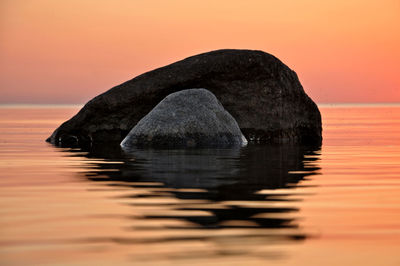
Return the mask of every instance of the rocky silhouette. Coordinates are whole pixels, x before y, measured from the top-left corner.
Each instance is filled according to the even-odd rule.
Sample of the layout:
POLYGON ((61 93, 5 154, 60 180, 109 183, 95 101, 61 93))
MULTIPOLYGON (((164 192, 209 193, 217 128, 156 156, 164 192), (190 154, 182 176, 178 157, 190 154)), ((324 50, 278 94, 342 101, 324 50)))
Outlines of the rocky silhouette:
POLYGON ((215 95, 225 108, 236 120, 245 137, 251 142, 275 143, 320 144, 322 140, 321 116, 317 106, 306 94, 295 73, 278 59, 270 54, 261 51, 245 50, 219 50, 193 56, 164 67, 145 73, 111 89, 89 101, 77 114, 54 131, 47 141, 60 146, 86 146, 99 143, 120 143, 134 126, 147 114, 165 97, 171 93, 190 88, 204 88, 210 91, 215 95))

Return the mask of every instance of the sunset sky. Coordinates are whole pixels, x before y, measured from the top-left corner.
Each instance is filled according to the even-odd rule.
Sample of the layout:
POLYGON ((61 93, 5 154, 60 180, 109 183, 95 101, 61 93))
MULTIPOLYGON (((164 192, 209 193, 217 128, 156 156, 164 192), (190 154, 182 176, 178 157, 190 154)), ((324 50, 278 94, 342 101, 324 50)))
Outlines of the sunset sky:
POLYGON ((325 1, 255 0, 240 1, 230 0, 209 1, 151 0, 144 1, 136 0, 0 0, 0 103, 84 103, 100 93, 142 73, 198 53, 225 48, 257 49, 273 54, 297 73, 307 93, 318 103, 351 102, 400 102, 400 0, 329 0, 325 1))

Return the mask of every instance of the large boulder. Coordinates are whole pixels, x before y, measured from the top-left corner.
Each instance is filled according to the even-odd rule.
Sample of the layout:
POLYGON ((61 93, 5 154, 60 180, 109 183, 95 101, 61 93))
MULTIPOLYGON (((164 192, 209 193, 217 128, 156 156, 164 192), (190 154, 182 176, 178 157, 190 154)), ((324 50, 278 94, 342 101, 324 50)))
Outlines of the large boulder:
POLYGON ((306 95, 297 77, 296 73, 275 57, 262 51, 242 50, 218 50, 194 56, 161 68, 146 73, 113 88, 89 101, 75 116, 61 125, 48 139, 51 143, 64 146, 80 146, 101 143, 120 143, 132 128, 165 97, 174 92, 191 88, 205 88, 215 94, 224 107, 237 121, 241 130, 249 141, 277 143, 320 144, 322 140, 321 116, 316 104, 306 95))
POLYGON ((226 111, 216 97, 210 91, 203 89, 189 89, 170 94, 165 98, 148 114, 141 119, 128 134, 121 144, 122 148, 143 147, 227 147, 240 146, 248 143, 234 118, 226 111))

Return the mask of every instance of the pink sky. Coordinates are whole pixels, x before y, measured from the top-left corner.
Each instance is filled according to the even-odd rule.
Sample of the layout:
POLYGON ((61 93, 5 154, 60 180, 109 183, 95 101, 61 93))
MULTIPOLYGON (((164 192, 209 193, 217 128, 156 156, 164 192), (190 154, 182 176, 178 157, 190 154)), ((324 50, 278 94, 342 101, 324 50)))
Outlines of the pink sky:
POLYGON ((125 0, 71 0, 65 1, 43 0, 0 0, 0 103, 84 103, 100 93, 142 73, 198 53, 224 48, 257 49, 273 54, 280 59, 297 73, 307 93, 318 103, 345 102, 400 102, 400 0, 315 1, 261 0, 236 1, 232 0, 208 1, 149 0, 145 1, 125 0))

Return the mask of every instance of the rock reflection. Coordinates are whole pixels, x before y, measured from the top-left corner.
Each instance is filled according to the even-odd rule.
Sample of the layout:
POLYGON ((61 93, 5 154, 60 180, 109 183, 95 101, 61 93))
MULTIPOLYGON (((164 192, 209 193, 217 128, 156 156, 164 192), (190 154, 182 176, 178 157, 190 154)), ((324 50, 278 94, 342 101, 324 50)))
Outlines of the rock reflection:
POLYGON ((176 241, 189 241, 224 242, 224 249, 228 248, 225 242, 234 243, 236 247, 242 243, 241 252, 251 249, 251 243, 255 245, 268 245, 282 240, 299 241, 309 237, 299 225, 297 219, 299 210, 296 206, 296 201, 301 200, 304 195, 293 197, 291 189, 301 186, 299 182, 318 171, 315 162, 318 158, 318 148, 291 146, 250 146, 238 149, 222 149, 152 150, 132 150, 125 152, 116 147, 112 149, 93 149, 87 156, 91 158, 102 159, 96 162, 85 174, 85 178, 97 182, 107 181, 108 186, 132 186, 132 192, 124 195, 132 206, 135 214, 130 217, 133 221, 131 230, 151 231, 147 238, 145 233, 134 239, 119 239, 117 243, 168 243, 176 241), (161 236, 154 238, 154 230, 159 230, 161 236))

